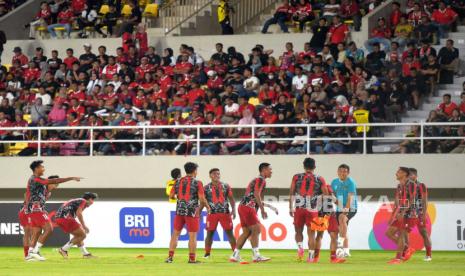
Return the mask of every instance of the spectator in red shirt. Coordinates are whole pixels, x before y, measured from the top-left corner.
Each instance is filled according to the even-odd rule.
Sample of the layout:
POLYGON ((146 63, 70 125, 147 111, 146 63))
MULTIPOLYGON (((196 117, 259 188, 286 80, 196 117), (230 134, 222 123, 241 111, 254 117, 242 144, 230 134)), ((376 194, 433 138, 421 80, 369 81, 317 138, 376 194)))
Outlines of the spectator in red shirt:
POLYGON ((62 11, 59 12, 57 18, 59 23, 48 25, 47 29, 53 39, 57 37, 55 30, 55 28, 63 27, 66 31, 67 38, 70 39, 71 27, 72 24, 74 19, 74 15, 72 10, 71 9, 68 4, 65 3, 63 7, 62 11))
POLYGON ((41 71, 38 67, 37 69, 36 63, 32 62, 29 62, 29 68, 27 68, 24 72, 24 80, 25 84, 31 84, 39 79, 41 75, 41 71))
POLYGON ((218 76, 217 72, 212 70, 211 70, 207 72, 208 79, 207 83, 207 87, 216 94, 219 94, 224 91, 224 83, 222 78, 218 76))
POLYGON ((315 17, 313 13, 311 4, 309 3, 305 0, 300 0, 296 7, 296 9, 292 17, 293 20, 299 23, 299 28, 300 32, 303 32, 304 27, 307 22, 312 22, 315 17))
POLYGON ((71 7, 75 15, 80 15, 85 8, 87 3, 87 0, 72 0, 71 3, 71 7))
POLYGON ((448 30, 455 29, 455 24, 458 17, 458 14, 452 9, 448 7, 446 7, 446 5, 444 1, 440 1, 438 7, 438 9, 434 10, 431 17, 432 19, 432 25, 436 27, 438 31, 438 38, 445 38, 445 34, 448 30))
POLYGON ((36 27, 41 26, 46 26, 51 23, 51 11, 49 6, 47 2, 43 1, 45 2, 41 2, 40 9, 37 13, 33 21, 28 24, 25 25, 25 28, 29 27, 29 38, 31 39, 35 39, 35 35, 36 27))
POLYGON ((338 14, 332 18, 332 24, 327 34, 326 43, 330 45, 331 53, 332 57, 337 57, 338 55, 338 51, 337 46, 339 43, 343 43, 345 45, 349 32, 349 29, 347 25, 341 22, 341 18, 338 14))
POLYGON ((443 102, 439 104, 437 110, 440 116, 449 117, 452 115, 453 110, 457 109, 459 107, 455 103, 451 101, 451 95, 449 94, 445 94, 443 97, 443 102))
POLYGON ((361 17, 360 8, 356 0, 342 0, 340 8, 340 15, 342 20, 353 20, 354 28, 356 32, 360 31, 361 23, 361 17))
POLYGON ((138 52, 139 50, 139 56, 144 56, 148 49, 148 38, 146 30, 146 26, 142 23, 139 23, 138 28, 137 26, 137 31, 135 35, 135 40, 139 46, 138 52))
POLYGON ((408 15, 408 21, 415 27, 419 25, 421 21, 424 16, 428 16, 421 8, 420 3, 416 2, 415 1, 413 8, 413 9, 408 15))
POLYGON ((181 57, 181 61, 177 63, 173 70, 174 73, 177 74, 186 74, 190 73, 193 67, 192 63, 189 62, 189 56, 185 54, 184 53, 181 57))
POLYGON ((119 64, 116 63, 116 60, 114 56, 110 56, 109 58, 108 56, 108 64, 103 68, 102 75, 103 75, 105 80, 110 81, 113 77, 113 76, 118 74, 121 68, 119 64))
POLYGON ((294 12, 294 8, 290 5, 289 0, 283 0, 282 5, 278 7, 274 14, 272 18, 268 19, 265 23, 261 32, 265 35, 268 31, 268 29, 271 25, 275 24, 278 24, 283 32, 285 33, 289 33, 288 28, 286 24, 286 21, 288 21, 294 12))
POLYGON ((384 51, 389 53, 390 49, 390 39, 392 35, 390 28, 386 25, 386 21, 384 17, 380 17, 377 22, 377 26, 371 31, 371 37, 373 37, 369 39, 365 42, 365 46, 368 51, 371 52, 373 51, 373 46, 372 48, 373 43, 379 43, 383 45, 384 47, 384 51))
POLYGON ((67 69, 72 69, 72 67, 75 62, 79 62, 79 60, 72 54, 74 54, 74 50, 72 48, 68 48, 66 51, 67 58, 64 58, 63 63, 66 64, 67 69))
POLYGON ((12 64, 14 64, 17 60, 20 64, 20 66, 24 68, 27 67, 29 60, 27 56, 22 53, 22 49, 19 47, 15 47, 13 51, 14 53, 14 55, 12 59, 12 64))
POLYGON ((205 116, 207 116, 207 113, 211 112, 214 113, 215 117, 220 119, 222 117, 223 113, 223 107, 219 104, 219 100, 217 97, 213 97, 210 101, 210 103, 208 104, 206 104, 204 111, 205 116))
POLYGON ((396 29, 395 28, 399 23, 402 16, 402 13, 400 9, 400 3, 398 2, 393 2, 392 5, 392 10, 390 16, 390 25, 392 29, 396 29))

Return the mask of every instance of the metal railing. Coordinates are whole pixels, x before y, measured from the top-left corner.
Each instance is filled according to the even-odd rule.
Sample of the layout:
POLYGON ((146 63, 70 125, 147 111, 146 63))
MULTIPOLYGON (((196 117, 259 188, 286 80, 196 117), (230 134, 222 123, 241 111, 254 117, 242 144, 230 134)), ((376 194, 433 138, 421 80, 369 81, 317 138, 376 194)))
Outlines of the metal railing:
POLYGON ((161 23, 166 36, 178 28, 179 28, 186 22, 198 14, 204 9, 208 6, 213 4, 214 0, 175 0, 164 6, 162 8, 160 12, 161 19, 161 23))
POLYGON ((425 141, 438 140, 464 140, 465 136, 438 136, 433 137, 425 136, 425 127, 449 127, 465 128, 465 123, 433 123, 421 122, 419 123, 381 123, 359 124, 302 124, 244 125, 178 125, 156 126, 95 126, 59 127, 18 127, 0 128, 0 133, 10 132, 19 134, 24 133, 26 137, 34 137, 29 140, 14 139, 4 140, 0 139, 0 144, 12 145, 18 143, 35 145, 37 157, 43 155, 43 150, 47 147, 54 144, 66 145, 71 143, 83 145, 87 149, 85 155, 93 156, 96 147, 102 143, 116 145, 126 144, 137 145, 139 149, 138 154, 145 156, 150 145, 162 143, 173 143, 179 145, 185 144, 189 145, 195 155, 201 155, 201 150, 208 142, 219 143, 233 142, 243 145, 247 145, 249 154, 256 155, 257 143, 280 142, 299 142, 305 150, 301 153, 310 154, 312 143, 337 141, 356 142, 363 144, 363 154, 367 154, 367 142, 372 141, 402 141, 407 140, 420 141, 420 151, 422 155, 425 141), (381 135, 373 136, 373 130, 368 136, 365 130, 379 129, 383 127, 397 127, 400 126, 415 126, 420 128, 416 137, 385 137, 381 135), (250 138, 202 138, 203 131, 213 129, 224 131, 231 129, 246 129, 250 131, 250 138), (320 130, 324 128, 336 128, 353 129, 359 127, 359 132, 357 136, 329 137, 311 137, 315 130, 320 130), (298 137, 281 137, 257 136, 266 129, 282 129, 285 128, 297 129, 301 127, 305 134, 298 137), (83 131, 82 138, 56 139, 50 140, 45 133, 51 131, 66 133, 74 131, 83 131), (104 131, 114 133, 131 133, 131 135, 119 138, 97 139, 94 134, 103 134, 104 131), (154 132, 160 133, 166 131, 177 134, 174 138, 153 136, 154 132))
POLYGON ((278 2, 278 0, 252 0, 254 1, 246 0, 234 0, 236 1, 231 1, 230 5, 234 10, 234 12, 231 12, 229 16, 230 18, 233 29, 237 32, 244 28, 245 33, 246 31, 247 25, 258 16, 259 16, 267 9, 278 2))

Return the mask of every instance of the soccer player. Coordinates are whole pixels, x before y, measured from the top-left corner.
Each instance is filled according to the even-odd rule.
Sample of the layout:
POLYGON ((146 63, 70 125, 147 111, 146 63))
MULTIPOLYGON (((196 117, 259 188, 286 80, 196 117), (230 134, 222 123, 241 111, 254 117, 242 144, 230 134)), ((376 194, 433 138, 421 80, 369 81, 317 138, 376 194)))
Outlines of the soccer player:
POLYGON ((318 217, 313 219, 311 223, 310 229, 318 232, 315 241, 315 255, 313 261, 314 262, 310 261, 310 263, 317 263, 319 260, 319 255, 321 247, 321 242, 325 231, 328 231, 330 238, 330 262, 334 264, 343 263, 346 261, 344 258, 338 258, 336 254, 337 245, 338 237, 338 223, 334 206, 336 199, 333 192, 331 187, 327 185, 328 195, 322 194, 319 196, 321 203, 321 207, 318 213, 318 217))
MULTIPOLYGON (((166 195, 169 197, 170 197, 171 191, 173 187, 181 176, 181 170, 178 168, 176 168, 171 171, 171 181, 170 179, 167 183, 166 190, 166 195)), ((169 198, 169 200, 170 203, 176 203, 176 199, 173 199, 169 198)))
POLYGON ((33 258, 40 261, 45 261, 45 259, 40 253, 40 249, 52 232, 53 228, 45 209, 45 204, 47 199, 49 187, 51 185, 55 185, 75 180, 79 182, 82 178, 80 177, 74 177, 50 179, 46 179, 42 178, 46 168, 43 165, 43 161, 38 160, 30 163, 30 168, 34 174, 29 179, 27 184, 26 199, 28 218, 30 219, 31 235, 31 239, 29 247, 28 258, 33 258))
POLYGON ((272 259, 261 255, 259 251, 259 236, 261 232, 260 222, 258 218, 257 212, 260 208, 261 216, 265 220, 268 216, 265 210, 265 206, 271 209, 277 214, 278 212, 276 208, 262 201, 263 193, 266 186, 266 179, 272 177, 272 169, 270 163, 261 163, 259 166, 259 171, 260 175, 252 180, 247 186, 245 194, 240 203, 238 208, 238 212, 242 228, 242 232, 237 241, 237 246, 233 254, 230 258, 230 262, 242 262, 240 255, 240 251, 243 247, 246 241, 250 238, 253 254, 253 262, 264 262, 272 259))
POLYGON ((397 246, 397 250, 396 257, 388 262, 390 264, 399 264, 409 259, 414 252, 413 248, 406 248, 405 236, 408 235, 409 227, 414 221, 412 210, 412 203, 415 202, 415 194, 416 186, 409 178, 409 169, 405 167, 400 167, 396 173, 396 178, 399 182, 396 189, 395 196, 394 210, 392 212, 389 222, 389 226, 386 232, 386 236, 394 242, 397 246))
POLYGON ((196 179, 198 169, 198 165, 191 162, 189 162, 184 165, 186 176, 179 179, 171 190, 170 197, 172 199, 177 199, 176 212, 174 223, 174 230, 170 240, 169 253, 168 258, 164 261, 167 263, 172 263, 175 249, 176 249, 179 236, 185 225, 189 236, 189 259, 188 263, 194 264, 199 263, 196 259, 196 250, 197 242, 196 237, 199 230, 199 222, 200 210, 199 201, 207 208, 208 214, 211 211, 208 203, 206 202, 204 190, 202 182, 196 179))
POLYGON ((331 187, 334 192, 337 199, 337 210, 336 215, 339 226, 339 232, 338 247, 343 248, 344 253, 344 257, 350 257, 349 242, 347 234, 349 221, 354 217, 357 211, 357 199, 356 184, 354 180, 349 176, 350 171, 350 167, 345 164, 341 164, 338 168, 337 172, 338 178, 334 179, 331 184, 331 187))
POLYGON ((80 198, 72 199, 62 204, 60 208, 56 212, 54 216, 55 222, 64 232, 73 236, 74 237, 57 251, 66 259, 68 258, 68 252, 71 247, 75 245, 79 248, 84 258, 95 258, 92 254, 88 252, 84 244, 84 240, 89 232, 89 228, 86 225, 82 214, 85 209, 91 206, 98 197, 96 193, 87 192, 80 198), (79 222, 75 220, 77 216, 79 222))
MULTIPOLYGON (((310 222, 319 215, 315 210, 310 211, 310 197, 308 196, 312 189, 315 185, 315 181, 321 181, 312 174, 314 163, 311 158, 306 158, 303 163, 304 173, 295 174, 292 179, 290 190, 290 197, 289 204, 290 216, 293 217, 295 232, 295 239, 298 249, 298 259, 302 260, 304 256, 303 238, 303 230, 306 225, 308 234, 310 231, 310 222)), ((311 248, 311 239, 308 239, 308 247, 311 248)))
POLYGON ((417 198, 418 222, 417 227, 423 239, 426 251, 426 255, 424 259, 427 262, 432 261, 432 244, 431 239, 427 231, 426 226, 426 220, 428 201, 428 195, 427 188, 425 184, 418 181, 418 176, 417 169, 413 168, 409 168, 410 175, 410 179, 417 184, 417 198))
MULTIPOLYGON (((212 182, 204 186, 205 196, 210 207, 211 211, 207 216, 207 235, 205 241, 205 258, 209 258, 213 241, 213 237, 219 222, 227 235, 229 242, 233 251, 236 249, 236 240, 233 233, 233 220, 236 216, 235 203, 231 187, 227 184, 220 181, 220 171, 217 167, 210 170, 209 175, 212 182), (229 209, 229 205, 231 205, 231 212, 229 209)), ((200 210, 204 209, 202 205, 200 210)))

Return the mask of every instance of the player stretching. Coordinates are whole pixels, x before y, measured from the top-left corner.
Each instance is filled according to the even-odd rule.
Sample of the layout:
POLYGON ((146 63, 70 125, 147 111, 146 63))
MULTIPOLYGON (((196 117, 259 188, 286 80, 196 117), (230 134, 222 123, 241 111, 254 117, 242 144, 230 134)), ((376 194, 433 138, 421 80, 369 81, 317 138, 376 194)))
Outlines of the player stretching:
POLYGON ((389 220, 389 227, 386 232, 386 236, 394 242, 397 246, 397 250, 396 257, 388 262, 390 264, 399 264, 409 259, 414 252, 413 248, 406 248, 406 243, 405 238, 408 234, 409 228, 413 221, 412 215, 412 206, 415 201, 416 194, 415 196, 416 185, 409 178, 409 169, 405 167, 400 167, 396 173, 396 178, 399 182, 396 189, 394 209, 389 220))
POLYGON ((271 178, 272 170, 270 163, 261 163, 259 166, 259 171, 260 175, 249 183, 246 189, 245 195, 239 204, 238 211, 242 228, 242 233, 237 241, 237 247, 230 259, 231 262, 242 262, 240 255, 240 251, 249 237, 252 246, 253 254, 253 262, 263 262, 268 261, 271 259, 260 254, 259 249, 259 236, 261 232, 260 222, 257 213, 259 208, 263 219, 267 219, 267 214, 264 208, 267 207, 278 213, 276 208, 262 201, 263 192, 266 186, 266 179, 271 178))
MULTIPOLYGON (((28 255, 29 251, 29 247, 31 240, 31 224, 30 219, 28 215, 27 209, 26 198, 27 194, 25 192, 24 197, 24 201, 22 206, 18 214, 20 224, 23 229, 23 240, 24 256, 27 261, 34 260, 36 260, 29 256, 28 255)), ((47 188, 47 200, 51 195, 51 190, 56 189, 58 185, 48 185, 47 188)), ((60 178, 57 176, 49 176, 48 179, 55 179, 60 178)))
POLYGON ((189 162, 184 165, 186 176, 179 179, 171 190, 170 199, 174 199, 177 198, 176 210, 176 214, 174 222, 174 230, 170 240, 169 253, 168 258, 164 261, 167 263, 172 263, 175 249, 176 249, 179 236, 185 224, 189 237, 189 259, 188 263, 199 263, 196 259, 196 250, 197 242, 196 237, 199 230, 199 218, 200 214, 199 201, 206 207, 210 214, 210 207, 206 201, 205 198, 202 182, 196 179, 198 166, 199 165, 189 162))
MULTIPOLYGON (((305 172, 294 175, 292 179, 290 190, 290 197, 289 204, 290 216, 293 217, 295 232, 295 239, 298 249, 298 259, 303 260, 304 255, 303 238, 303 232, 305 225, 307 228, 307 232, 309 235, 311 221, 318 216, 317 211, 310 211, 310 199, 309 194, 311 194, 315 185, 315 181, 320 182, 322 181, 312 173, 314 168, 315 161, 310 158, 306 158, 303 163, 303 165, 305 172)), ((313 240, 309 239, 308 242, 308 247, 311 248, 313 240)))
POLYGON ((332 188, 327 185, 328 195, 323 194, 318 197, 321 203, 321 207, 319 208, 318 217, 313 219, 311 223, 310 229, 317 231, 317 234, 315 244, 315 256, 313 262, 309 261, 312 263, 317 263, 319 260, 319 255, 321 247, 321 242, 325 231, 328 231, 330 238, 330 262, 334 264, 343 263, 346 261, 344 258, 338 258, 336 253, 338 237, 338 224, 335 210, 334 206, 336 201, 336 198, 333 193, 332 188))
POLYGON ((33 258, 40 261, 45 261, 44 257, 40 255, 40 249, 52 232, 53 228, 46 212, 45 208, 48 192, 48 186, 55 185, 74 180, 75 181, 79 181, 83 178, 78 177, 74 177, 50 179, 42 179, 45 169, 43 165, 43 161, 39 160, 31 163, 30 167, 34 174, 29 178, 27 186, 26 197, 27 210, 31 228, 31 240, 29 248, 28 258, 33 258))
POLYGON ((428 195, 427 188, 425 184, 418 181, 418 176, 417 171, 414 167, 409 169, 410 175, 410 179, 416 183, 417 187, 417 198, 418 198, 416 203, 418 212, 418 222, 417 227, 423 239, 426 251, 426 255, 423 261, 432 261, 432 244, 431 239, 427 231, 426 226, 426 220, 428 201, 428 195))
POLYGON ((68 258, 68 252, 71 247, 75 245, 79 248, 84 258, 93 258, 94 256, 90 253, 89 253, 84 245, 84 241, 89 230, 84 221, 82 213, 87 208, 91 206, 98 197, 96 193, 87 192, 80 198, 72 199, 62 204, 60 208, 55 212, 54 218, 56 223, 65 233, 73 235, 73 238, 57 251, 66 259, 68 258), (80 225, 76 220, 76 216, 80 223, 80 225))
MULTIPOLYGON (((220 171, 217 167, 210 170, 209 175, 212 181, 204 187, 206 199, 212 211, 207 216, 207 235, 205 241, 205 258, 209 258, 213 241, 213 237, 219 222, 227 235, 229 242, 233 251, 236 249, 236 240, 233 233, 233 220, 236 216, 235 203, 231 187, 227 184, 220 181, 220 171), (231 206, 231 213, 229 210, 229 203, 231 206)), ((201 210, 204 209, 202 205, 201 210)))
POLYGON ((334 179, 331 184, 331 187, 337 199, 337 211, 336 216, 338 221, 339 227, 339 232, 338 247, 343 249, 344 257, 350 257, 349 242, 347 234, 349 221, 354 217, 357 211, 357 201, 356 184, 354 180, 349 176, 350 170, 349 166, 345 164, 341 164, 338 168, 337 175, 338 173, 338 178, 334 179))

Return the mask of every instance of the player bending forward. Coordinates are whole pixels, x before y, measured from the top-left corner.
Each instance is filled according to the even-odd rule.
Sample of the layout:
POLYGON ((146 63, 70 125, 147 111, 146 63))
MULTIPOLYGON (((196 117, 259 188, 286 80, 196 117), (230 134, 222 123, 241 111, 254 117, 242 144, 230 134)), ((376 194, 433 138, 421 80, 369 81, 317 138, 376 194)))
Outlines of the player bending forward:
POLYGON ((259 166, 259 171, 260 175, 249 183, 246 189, 245 195, 239 204, 238 211, 242 228, 242 233, 237 241, 237 247, 230 259, 231 262, 242 262, 240 251, 243 247, 246 241, 250 238, 253 254, 253 262, 263 262, 268 261, 271 259, 260 254, 259 249, 259 236, 261 232, 260 222, 257 213, 259 208, 263 219, 267 219, 267 214, 264 207, 267 207, 278 213, 277 209, 270 205, 262 201, 263 192, 266 186, 266 179, 271 178, 272 170, 270 163, 261 163, 259 166))
POLYGON ((424 259, 427 262, 432 261, 432 244, 431 239, 427 231, 426 226, 426 221, 428 201, 428 195, 427 188, 425 184, 418 181, 418 174, 416 168, 409 168, 410 175, 410 179, 416 183, 417 189, 417 199, 416 204, 418 212, 418 219, 417 228, 423 239, 426 252, 426 255, 424 259))
POLYGON ((195 264, 199 262, 196 259, 196 251, 197 241, 196 237, 199 230, 199 221, 200 211, 199 200, 207 209, 208 213, 210 213, 210 207, 206 201, 202 182, 196 179, 198 166, 199 165, 189 162, 184 165, 186 176, 177 180, 171 191, 170 198, 173 199, 177 199, 176 210, 176 214, 174 222, 174 230, 170 240, 169 253, 168 258, 164 261, 167 263, 172 263, 173 261, 174 254, 180 234, 184 226, 186 226, 189 237, 189 258, 188 263, 195 264))
POLYGON ((80 198, 72 199, 62 204, 55 214, 54 219, 56 223, 65 233, 73 235, 73 238, 60 248, 57 250, 66 260, 68 257, 68 252, 71 247, 75 245, 79 248, 84 258, 93 258, 94 256, 90 253, 89 253, 84 245, 84 241, 89 231, 88 227, 86 225, 82 214, 85 209, 91 206, 98 197, 96 193, 87 192, 80 198), (80 223, 80 225, 76 220, 76 216, 80 223))
POLYGON ((407 244, 406 238, 412 226, 416 225, 415 201, 416 195, 416 186, 414 182, 409 179, 409 169, 405 167, 400 167, 396 173, 396 177, 399 182, 396 189, 394 209, 389 220, 389 227, 386 232, 386 236, 394 242, 397 246, 397 252, 395 258, 387 262, 390 264, 399 264, 408 260, 414 252, 414 249, 408 247, 407 244))
MULTIPOLYGON (((219 222, 226 233, 233 252, 236 247, 236 240, 233 234, 233 220, 236 216, 235 203, 231 187, 227 184, 220 181, 220 170, 216 168, 210 169, 209 175, 212 182, 204 186, 205 197, 210 207, 211 211, 207 216, 207 235, 205 241, 205 258, 209 258, 213 241, 213 237, 219 222), (231 205, 231 213, 229 209, 229 205, 231 205)), ((200 211, 205 207, 201 205, 200 211)))
POLYGON ((26 210, 31 230, 30 245, 27 260, 33 259, 41 261, 45 261, 45 259, 40 253, 40 249, 46 241, 53 231, 53 227, 48 217, 48 215, 45 209, 45 205, 51 185, 56 185, 73 180, 75 181, 79 181, 83 178, 78 177, 74 177, 50 179, 46 179, 42 178, 45 171, 43 164, 43 161, 39 160, 31 163, 30 167, 34 174, 29 178, 27 186, 26 197, 27 210, 26 210))

